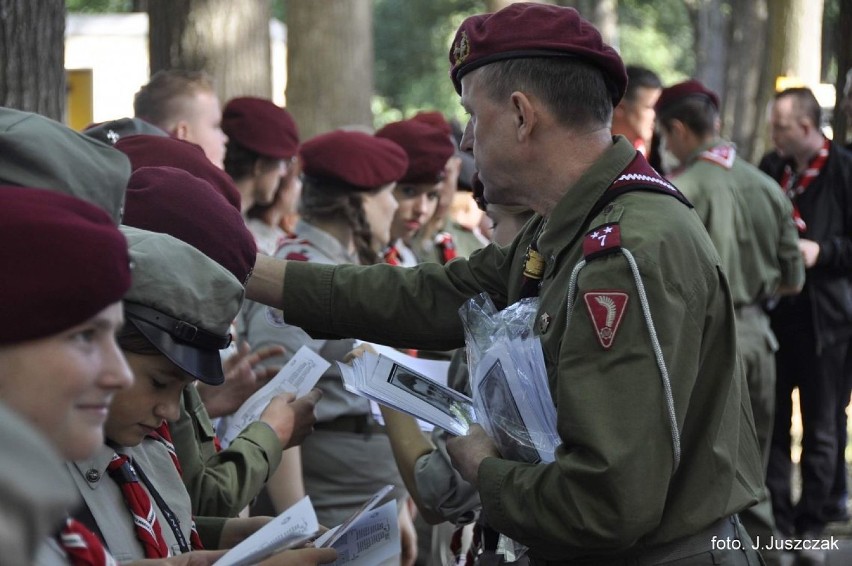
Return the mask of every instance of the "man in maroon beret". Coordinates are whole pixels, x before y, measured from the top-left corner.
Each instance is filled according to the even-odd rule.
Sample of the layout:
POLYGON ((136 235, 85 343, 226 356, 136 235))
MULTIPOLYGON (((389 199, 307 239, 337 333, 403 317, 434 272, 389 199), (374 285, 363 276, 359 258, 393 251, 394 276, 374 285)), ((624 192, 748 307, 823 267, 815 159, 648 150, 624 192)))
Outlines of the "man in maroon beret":
POLYGON ((465 260, 409 268, 325 266, 261 259, 247 287, 248 297, 281 307, 285 321, 312 332, 361 338, 401 347, 444 349, 462 346, 463 334, 457 308, 484 291, 500 309, 525 297, 538 296, 534 329, 540 340, 561 443, 551 464, 506 460, 482 428, 474 424, 469 435, 449 440, 447 448, 455 470, 480 493, 483 540, 493 553, 501 534, 528 547, 531 564, 712 564, 721 559, 731 564, 754 564, 759 558, 736 515, 763 495, 762 473, 744 376, 739 365, 731 293, 713 244, 687 200, 649 166, 627 139, 610 135, 611 113, 623 94, 627 77, 620 57, 574 9, 535 3, 514 3, 496 13, 469 17, 459 27, 450 50, 451 78, 470 117, 460 148, 472 151, 488 203, 527 206, 537 213, 509 247, 488 246, 465 260))
POLYGON ((279 107, 269 100, 255 97, 238 97, 229 101, 223 111, 222 129, 229 137, 224 163, 225 170, 234 180, 241 196, 241 209, 245 214, 255 203, 265 205, 271 203, 280 184, 293 162, 299 147, 299 135, 297 125, 288 111, 279 107))

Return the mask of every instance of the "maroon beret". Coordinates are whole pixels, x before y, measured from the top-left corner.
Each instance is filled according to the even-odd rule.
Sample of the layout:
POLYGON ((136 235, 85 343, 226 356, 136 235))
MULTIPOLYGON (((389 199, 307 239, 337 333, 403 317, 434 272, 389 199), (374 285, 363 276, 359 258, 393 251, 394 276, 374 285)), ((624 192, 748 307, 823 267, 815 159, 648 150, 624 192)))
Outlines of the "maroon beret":
POLYGON ((296 155, 299 145, 299 135, 297 125, 288 111, 276 105, 271 100, 255 97, 239 97, 230 100, 223 109, 221 128, 229 138, 242 146, 263 156, 278 159, 288 159, 296 155))
POLYGON ((346 184, 357 190, 371 190, 399 180, 405 174, 408 162, 405 150, 391 140, 356 131, 337 130, 314 137, 301 145, 300 155, 304 165, 303 170, 305 175, 320 180, 346 184))
POLYGON ((86 321, 108 306, 121 300, 131 285, 130 263, 127 242, 109 215, 101 208, 77 198, 50 190, 3 186, 0 190, 0 238, 5 244, 0 247, 0 272, 3 276, 0 304, 0 343, 4 344, 49 337, 86 321))
POLYGON ((153 232, 168 234, 193 246, 231 272, 244 285, 254 266, 257 252, 256 244, 239 211, 232 206, 206 181, 178 168, 162 166, 158 167, 142 167, 133 172, 128 184, 123 224, 153 232))
POLYGON ((130 160, 133 172, 141 167, 158 166, 175 167, 186 171, 208 182, 239 211, 241 206, 240 194, 233 181, 228 174, 209 161, 199 145, 169 137, 149 135, 135 135, 119 139, 114 146, 126 154, 130 160))
POLYGON ((700 81, 692 79, 664 88, 655 105, 655 111, 659 113, 672 104, 686 97, 702 97, 710 101, 716 110, 719 111, 719 99, 717 94, 703 85, 700 81))
POLYGON ((408 157, 408 167, 400 182, 415 183, 436 183, 442 179, 447 161, 455 152, 455 147, 447 132, 428 123, 412 118, 412 119, 391 123, 376 132, 376 137, 385 138, 395 142, 404 149, 408 157))
POLYGON ((452 128, 442 113, 438 111, 421 111, 411 118, 412 120, 419 121, 433 126, 434 127, 439 129, 447 135, 452 135, 452 128))
POLYGON ((461 79, 465 74, 487 64, 506 59, 546 57, 574 57, 594 65, 602 71, 612 97, 613 106, 617 105, 626 90, 627 76, 622 59, 614 49, 604 43, 598 30, 573 8, 537 3, 514 3, 494 13, 476 15, 465 19, 457 31, 449 53, 451 68, 450 74, 457 92, 461 95, 461 79))

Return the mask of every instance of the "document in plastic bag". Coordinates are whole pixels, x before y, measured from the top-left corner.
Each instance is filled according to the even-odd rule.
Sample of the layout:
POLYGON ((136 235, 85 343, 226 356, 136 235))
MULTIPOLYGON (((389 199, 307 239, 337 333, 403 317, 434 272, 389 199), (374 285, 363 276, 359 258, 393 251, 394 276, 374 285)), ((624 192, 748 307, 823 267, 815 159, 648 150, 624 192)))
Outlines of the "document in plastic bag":
POLYGON ((281 551, 292 548, 299 547, 313 538, 319 530, 319 526, 315 512, 309 497, 306 496, 260 529, 230 550, 215 562, 215 566, 243 566, 255 564, 281 551))
POLYGON ((476 422, 472 399, 383 355, 377 355, 367 352, 346 365, 339 362, 345 387, 354 393, 433 424, 455 435, 465 435, 471 424, 476 422))
POLYGON ((292 393, 298 398, 308 393, 316 384, 325 371, 330 367, 330 363, 306 346, 302 346, 274 378, 248 398, 234 414, 221 421, 227 425, 220 428, 220 432, 224 427, 224 432, 220 434, 220 441, 223 447, 227 447, 239 434, 245 427, 258 420, 272 397, 280 393, 292 393))

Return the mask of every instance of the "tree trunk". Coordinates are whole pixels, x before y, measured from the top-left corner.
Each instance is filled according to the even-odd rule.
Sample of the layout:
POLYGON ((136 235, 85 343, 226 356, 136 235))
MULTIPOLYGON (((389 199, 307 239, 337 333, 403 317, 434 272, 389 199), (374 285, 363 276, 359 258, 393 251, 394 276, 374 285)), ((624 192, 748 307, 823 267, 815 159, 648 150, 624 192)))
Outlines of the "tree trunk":
POLYGON ((767 67, 768 55, 765 49, 768 23, 768 11, 766 0, 732 0, 732 13, 738 16, 731 21, 731 41, 729 47, 729 61, 725 94, 726 104, 722 114, 723 124, 723 135, 737 144, 740 155, 747 160, 756 161, 760 156, 757 142, 765 128, 765 118, 764 105, 759 102, 761 85, 771 81, 767 67))
POLYGON ((150 65, 152 74, 159 70, 176 68, 207 71, 216 79, 217 94, 223 102, 235 96, 252 95, 270 98, 272 93, 269 22, 271 17, 271 4, 269 0, 148 0, 150 65))
POLYGON ((787 5, 785 9, 778 9, 779 20, 777 22, 778 26, 773 31, 783 34, 779 40, 787 48, 781 49, 780 66, 781 74, 799 78, 806 85, 813 88, 820 83, 821 71, 822 24, 823 0, 773 0, 773 4, 787 5))
POLYGON ((373 67, 372 0, 324 0, 320 2, 296 0, 287 2, 288 46, 288 66, 289 72, 286 93, 289 110, 297 121, 303 139, 343 126, 356 125, 372 128, 371 98, 373 93, 373 67))
POLYGON ((64 63, 65 4, 63 0, 0 0, 0 105, 41 114, 58 121, 63 121, 66 95, 64 63))
POLYGON ((720 94, 725 92, 727 63, 728 59, 729 18, 724 15, 723 0, 696 0, 687 3, 695 34, 696 71, 694 76, 701 81, 709 88, 720 94))
POLYGON ((852 34, 848 31, 852 29, 852 2, 844 1, 840 3, 840 10, 838 19, 834 26, 835 42, 837 50, 837 72, 836 91, 837 95, 832 124, 834 135, 834 139, 840 143, 845 143, 847 131, 850 125, 847 120, 847 116, 842 107, 844 88, 850 88, 846 83, 846 74, 852 66, 852 34))

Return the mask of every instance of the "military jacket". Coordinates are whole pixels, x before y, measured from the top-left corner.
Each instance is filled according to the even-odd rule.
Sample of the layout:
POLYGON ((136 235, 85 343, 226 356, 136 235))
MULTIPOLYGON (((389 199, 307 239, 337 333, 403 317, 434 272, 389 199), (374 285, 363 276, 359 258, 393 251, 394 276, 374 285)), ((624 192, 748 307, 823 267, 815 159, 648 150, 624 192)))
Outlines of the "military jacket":
POLYGON ((525 251, 536 235, 546 266, 541 287, 538 325, 562 443, 554 464, 534 465, 487 457, 478 468, 479 492, 487 522, 500 532, 530 547, 531 556, 562 561, 581 556, 613 555, 695 534, 718 519, 751 506, 762 492, 762 470, 744 378, 736 362, 735 320, 730 292, 716 252, 697 214, 673 197, 639 190, 621 195, 590 220, 591 209, 637 155, 625 138, 618 137, 612 147, 568 190, 547 219, 536 216, 506 249, 491 245, 466 260, 460 258, 444 266, 425 264, 410 269, 388 266, 321 266, 292 262, 287 265, 281 305, 287 321, 311 331, 359 337, 401 347, 447 349, 462 345, 462 330, 456 310, 476 293, 487 292, 500 308, 519 299, 525 251), (622 248, 630 251, 645 289, 640 294, 628 257, 619 252, 592 259, 579 271, 572 320, 567 324, 571 273, 583 257, 583 243, 600 227, 619 225, 622 248), (669 379, 682 458, 675 467, 675 447, 658 360, 642 306, 646 302, 669 379), (605 327, 593 298, 619 293, 620 321, 605 327))
POLYGON ((723 270, 728 277, 734 304, 738 307, 756 303, 773 295, 780 285, 801 286, 804 282, 804 266, 798 247, 798 233, 792 218, 792 206, 776 182, 763 172, 736 156, 733 147, 715 140, 698 148, 686 161, 686 168, 671 180, 692 203, 705 226, 721 258, 723 270))

